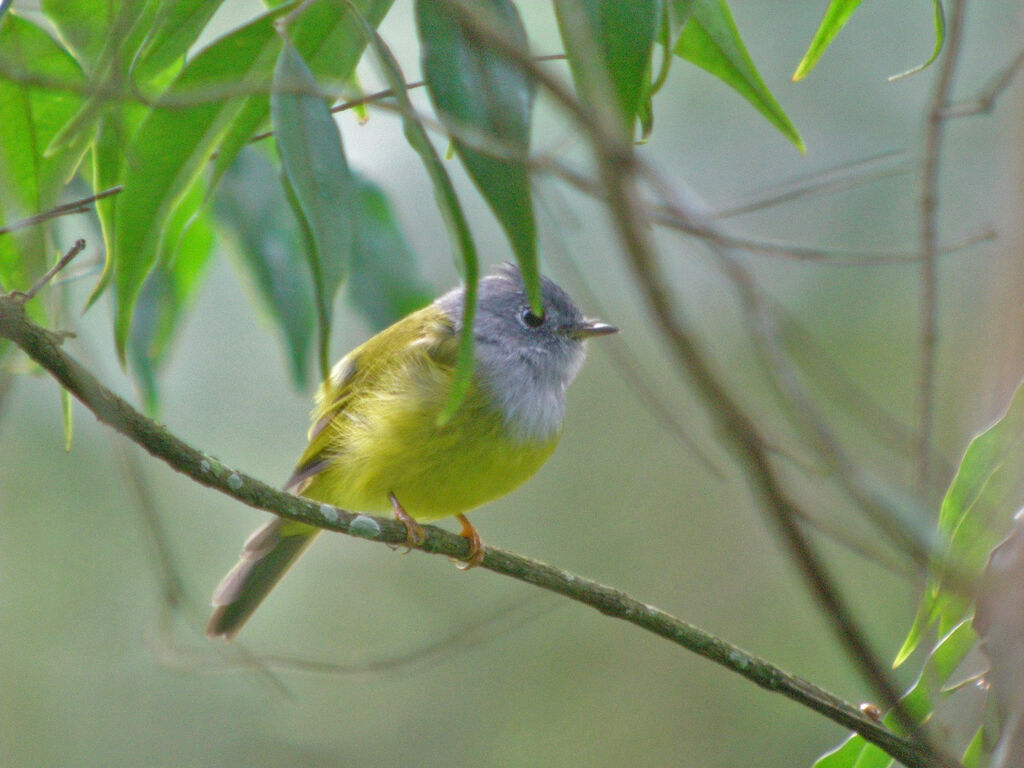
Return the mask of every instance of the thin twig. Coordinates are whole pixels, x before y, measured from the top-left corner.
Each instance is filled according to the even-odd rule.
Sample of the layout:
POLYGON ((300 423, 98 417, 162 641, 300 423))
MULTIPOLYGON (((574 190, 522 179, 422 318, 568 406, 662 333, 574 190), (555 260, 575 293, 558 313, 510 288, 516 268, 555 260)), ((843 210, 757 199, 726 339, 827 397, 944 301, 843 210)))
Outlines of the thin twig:
POLYGON ((920 270, 921 304, 920 312, 921 322, 921 369, 918 396, 917 484, 919 492, 924 492, 929 485, 936 360, 938 348, 938 222, 939 194, 938 183, 946 118, 943 113, 949 100, 958 61, 963 27, 964 0, 952 0, 942 61, 929 109, 924 141, 920 204, 921 214, 921 261, 920 270))
MULTIPOLYGON (((330 112, 336 114, 373 103, 395 96, 393 89, 384 89, 367 95, 352 99, 331 107, 330 112)), ((565 54, 549 54, 541 56, 534 57, 535 62, 543 62, 561 60, 566 60, 565 54)), ((247 143, 255 143, 273 136, 275 132, 271 130, 254 135, 247 143)), ((407 91, 424 87, 426 82, 421 80, 408 83, 403 87, 407 91)))
POLYGON ((1017 74, 1024 66, 1024 48, 1022 48, 1010 62, 1001 70, 995 73, 990 80, 973 99, 946 106, 942 109, 941 114, 943 118, 950 119, 971 116, 990 112, 998 99, 1009 85, 1017 74))
POLYGON ((38 224, 53 218, 74 213, 85 213, 89 211, 89 204, 122 191, 123 187, 119 185, 111 188, 72 202, 56 206, 48 210, 5 226, 0 227, 0 235, 4 235, 22 228, 38 224))
POLYGON ((69 263, 85 248, 87 242, 83 239, 78 239, 68 251, 41 277, 37 281, 28 291, 24 292, 17 291, 11 294, 22 302, 29 301, 44 287, 69 263))
MULTIPOLYGON (((920 262, 921 257, 917 250, 824 248, 735 236, 714 226, 714 219, 722 218, 716 210, 702 202, 684 209, 674 204, 644 201, 640 204, 643 208, 645 218, 652 223, 724 248, 738 249, 754 254, 819 263, 830 266, 878 266, 901 265, 920 262)), ((607 201, 607 196, 599 181, 588 176, 553 157, 541 157, 530 160, 531 169, 548 173, 557 177, 595 199, 607 201)), ((939 248, 939 255, 948 255, 996 238, 997 234, 990 226, 939 248)), ((653 170, 638 161, 638 165, 648 177, 654 177, 653 170)))
POLYGON ((887 151, 877 155, 830 168, 818 173, 788 181, 780 185, 763 189, 743 200, 717 207, 711 217, 717 219, 738 216, 785 203, 811 195, 819 196, 825 193, 830 193, 868 182, 873 182, 890 176, 906 174, 913 169, 904 151, 887 151), (884 163, 891 163, 892 167, 879 167, 884 163))
MULTIPOLYGON (((384 543, 406 544, 408 534, 403 524, 395 520, 352 513, 279 491, 188 445, 100 384, 88 370, 62 350, 60 337, 27 319, 23 303, 10 296, 0 296, 0 337, 10 339, 94 413, 98 420, 128 437, 156 457, 198 483, 210 487, 251 506, 318 527, 384 543)), ((727 668, 769 690, 782 694, 858 733, 909 766, 926 766, 930 755, 919 746, 863 715, 847 702, 661 610, 616 590, 563 570, 492 547, 486 547, 482 567, 562 595, 643 628, 727 668)), ((424 526, 425 538, 419 550, 464 559, 470 546, 465 538, 433 526, 424 526)))
MULTIPOLYGON (((692 452, 708 471, 721 481, 726 475, 690 433, 694 429, 693 424, 688 424, 666 404, 654 388, 640 360, 627 344, 610 343, 603 346, 603 352, 612 359, 615 372, 628 385, 630 392, 655 417, 657 425, 671 435, 692 452)), ((556 239, 557 249, 562 256, 561 261, 574 273, 576 281, 574 292, 580 292, 584 304, 595 308, 599 316, 608 315, 601 309, 601 302, 589 287, 586 277, 567 247, 556 226, 552 230, 556 239)), ((541 210, 553 221, 557 220, 547 205, 540 205, 541 210)), ((535 196, 542 200, 541 194, 535 189, 535 196)), ((618 341, 610 338, 609 343, 618 341)))
POLYGON ((470 622, 455 627, 443 637, 407 651, 358 661, 334 661, 277 653, 230 653, 237 645, 237 641, 226 647, 219 659, 211 659, 208 649, 190 649, 167 645, 161 649, 161 663, 180 671, 210 673, 237 671, 241 669, 273 669, 338 677, 414 672, 428 664, 443 663, 469 648, 507 637, 509 633, 564 605, 554 597, 549 596, 545 599, 514 600, 497 606, 470 622))

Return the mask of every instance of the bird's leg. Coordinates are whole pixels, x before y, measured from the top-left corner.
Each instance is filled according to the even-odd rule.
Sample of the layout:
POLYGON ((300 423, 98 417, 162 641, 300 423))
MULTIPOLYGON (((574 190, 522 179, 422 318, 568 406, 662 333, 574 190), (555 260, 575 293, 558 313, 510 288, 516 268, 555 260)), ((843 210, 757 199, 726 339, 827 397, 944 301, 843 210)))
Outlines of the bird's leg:
POLYGON ((406 542, 409 549, 422 545, 425 540, 425 534, 421 526, 406 512, 393 493, 389 493, 388 497, 393 508, 396 519, 402 523, 406 528, 407 536, 406 542))
POLYGON ((484 545, 480 536, 477 530, 464 514, 457 514, 456 518, 460 523, 462 527, 459 535, 467 539, 470 544, 470 549, 469 553, 465 559, 458 562, 457 566, 461 570, 466 570, 480 565, 483 561, 485 553, 484 545))

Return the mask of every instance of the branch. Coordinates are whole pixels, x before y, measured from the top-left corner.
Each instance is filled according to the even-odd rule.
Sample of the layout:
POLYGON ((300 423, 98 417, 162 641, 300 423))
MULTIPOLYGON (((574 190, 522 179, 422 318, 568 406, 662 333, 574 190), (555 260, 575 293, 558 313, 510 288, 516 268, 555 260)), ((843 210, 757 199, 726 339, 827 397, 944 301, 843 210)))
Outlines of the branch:
MULTIPOLYGON (((130 404, 104 387, 87 369, 61 349, 62 335, 45 329, 27 320, 22 299, 12 295, 0 295, 0 337, 11 340, 87 407, 99 419, 191 479, 253 507, 328 530, 390 544, 406 544, 407 533, 403 524, 395 520, 355 514, 277 490, 227 465, 180 440, 163 427, 134 409, 130 404)), ((564 570, 488 546, 481 567, 554 592, 640 627, 727 668, 766 689, 783 695, 859 734, 908 766, 928 766, 929 753, 916 743, 894 733, 834 695, 700 629, 619 591, 564 570)), ((461 559, 468 555, 469 543, 465 538, 433 526, 424 526, 425 539, 417 549, 461 559)))

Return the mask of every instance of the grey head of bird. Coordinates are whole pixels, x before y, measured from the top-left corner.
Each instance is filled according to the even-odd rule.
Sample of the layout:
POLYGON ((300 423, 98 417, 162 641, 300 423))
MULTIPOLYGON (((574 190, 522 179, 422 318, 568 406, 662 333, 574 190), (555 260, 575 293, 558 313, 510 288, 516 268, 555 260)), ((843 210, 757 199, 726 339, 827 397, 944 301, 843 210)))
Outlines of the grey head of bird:
MULTIPOLYGON (((586 317, 564 290, 548 278, 541 277, 542 313, 536 313, 530 306, 519 267, 507 262, 479 281, 474 330, 476 375, 502 413, 513 436, 525 440, 549 439, 559 432, 565 413, 565 391, 579 371, 585 356, 584 342, 588 337, 615 333, 617 328, 586 317)), ((465 299, 465 287, 458 287, 436 300, 460 333, 465 299)))

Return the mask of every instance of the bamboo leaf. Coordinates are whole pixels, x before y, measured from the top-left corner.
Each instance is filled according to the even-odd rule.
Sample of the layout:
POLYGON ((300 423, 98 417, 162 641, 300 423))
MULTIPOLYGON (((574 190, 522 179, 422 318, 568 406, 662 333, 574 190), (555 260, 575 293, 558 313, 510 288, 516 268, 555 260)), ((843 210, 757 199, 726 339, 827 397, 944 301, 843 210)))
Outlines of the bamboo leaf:
POLYGON ((352 302, 376 330, 382 329, 407 314, 429 303, 433 297, 433 293, 416 271, 414 258, 393 214, 386 196, 377 186, 368 180, 356 177, 354 217, 356 223, 352 273, 348 286, 348 294, 352 302))
POLYGON ((189 62, 165 94, 163 101, 183 98, 196 101, 171 108, 156 107, 147 113, 127 149, 123 191, 114 202, 112 249, 108 256, 112 261, 112 278, 116 290, 114 327, 116 349, 123 362, 132 311, 143 282, 155 262, 163 225, 185 190, 202 170, 225 132, 245 105, 245 96, 206 100, 200 95, 231 82, 259 82, 271 68, 280 46, 273 24, 277 12, 261 16, 214 43, 189 62))
POLYGON ((402 117, 404 133, 409 144, 419 155, 433 185, 435 199, 457 254, 457 261, 465 283, 465 296, 461 334, 452 389, 446 407, 439 420, 442 424, 450 419, 464 400, 469 388, 474 366, 472 329, 475 315, 478 274, 478 258, 471 231, 451 181, 436 150, 423 127, 417 119, 406 90, 404 77, 390 50, 373 28, 358 12, 353 3, 347 0, 347 4, 359 21, 364 35, 377 58, 386 81, 393 93, 402 117))
POLYGON ((809 46, 792 77, 794 82, 802 79, 808 75, 817 64, 823 54, 837 34, 845 25, 862 0, 831 0, 809 46))
POLYGON ((933 0, 933 22, 935 33, 935 40, 932 52, 926 61, 905 71, 889 77, 888 80, 892 82, 917 73, 925 69, 933 63, 937 58, 941 50, 944 41, 945 33, 945 19, 944 12, 941 0, 933 0))
MULTIPOLYGON (((30 84, 33 79, 45 83, 67 83, 72 86, 83 83, 83 74, 76 60, 41 28, 12 12, 0 17, 0 49, 4 58, 4 67, 0 74, 0 220, 9 223, 41 212, 54 204, 65 181, 79 161, 77 156, 46 157, 45 150, 51 139, 79 108, 82 99, 71 90, 30 84)), ((27 288, 46 268, 46 227, 33 227, 0 237, 0 282, 7 290, 27 288)), ((33 301, 28 310, 39 320, 43 304, 33 301)))
POLYGON ((308 379, 308 354, 314 331, 314 307, 311 275, 304 259, 302 235, 289 206, 283 204, 276 168, 259 152, 251 149, 242 153, 224 176, 215 200, 218 220, 234 233, 237 247, 230 250, 256 307, 278 329, 285 343, 293 382, 301 389, 308 379))
POLYGON ((132 72, 136 78, 145 82, 151 80, 174 63, 181 61, 224 0, 166 0, 160 4, 155 18, 132 64, 132 72))
POLYGON ((296 213, 308 231, 311 246, 307 255, 313 279, 320 339, 319 356, 322 377, 326 379, 329 372, 329 344, 333 299, 349 270, 352 258, 354 221, 353 216, 354 182, 343 153, 340 133, 325 99, 318 94, 317 82, 290 41, 285 40, 274 74, 274 88, 271 98, 271 114, 284 174, 294 195, 296 213))
POLYGON ((762 80, 744 45, 725 0, 694 0, 691 14, 674 48, 675 54, 704 69, 724 82, 742 96, 803 153, 806 149, 800 134, 762 80))
MULTIPOLYGON (((452 143, 466 169, 505 230, 521 268, 535 311, 542 311, 537 256, 536 230, 527 161, 535 84, 528 74, 483 43, 472 28, 465 25, 459 11, 447 4, 426 0, 418 0, 415 7, 418 31, 422 45, 422 68, 427 87, 438 114, 452 135, 452 143), (464 139, 468 132, 480 141, 464 139)), ((525 30, 513 4, 507 0, 484 0, 471 6, 477 21, 525 52, 528 46, 525 30)))
POLYGON ((555 7, 560 32, 578 93, 585 100, 591 103, 603 96, 605 82, 611 85, 611 95, 617 105, 624 134, 631 137, 635 119, 642 107, 644 95, 648 85, 648 73, 652 48, 657 36, 662 4, 654 0, 556 0, 555 7))
POLYGON ((155 414, 159 401, 157 375, 165 360, 180 322, 204 275, 213 250, 213 231, 207 214, 202 208, 204 197, 204 186, 197 180, 179 203, 166 225, 158 251, 157 264, 147 276, 134 309, 128 344, 128 353, 134 377, 139 387, 148 410, 155 414))

